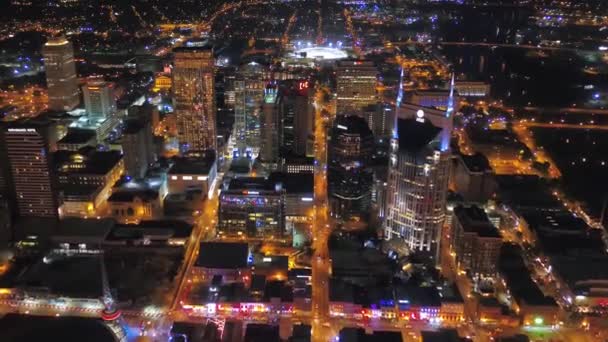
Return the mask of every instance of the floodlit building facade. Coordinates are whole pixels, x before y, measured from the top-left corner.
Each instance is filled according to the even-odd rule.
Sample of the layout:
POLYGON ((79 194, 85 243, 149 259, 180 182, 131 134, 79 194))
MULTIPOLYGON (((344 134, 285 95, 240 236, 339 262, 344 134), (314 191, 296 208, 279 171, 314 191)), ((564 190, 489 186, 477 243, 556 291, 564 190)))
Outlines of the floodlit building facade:
POLYGON ((217 140, 216 125, 216 114, 214 83, 214 64, 213 49, 206 47, 181 47, 174 49, 174 68, 172 72, 173 82, 173 101, 176 118, 179 144, 183 150, 197 150, 216 149, 217 140))
POLYGON ((72 43, 63 37, 49 39, 44 46, 42 51, 44 60, 49 100, 49 109, 60 111, 68 111, 74 109, 80 102, 79 97, 78 82, 74 59, 74 51, 72 43))
POLYGON ((116 102, 113 89, 113 84, 102 80, 90 80, 82 88, 85 107, 88 116, 98 118, 105 119, 111 115, 116 111, 116 102))
MULTIPOLYGON (((385 239, 400 239, 411 252, 418 251, 427 252, 436 257, 439 249, 440 236, 446 215, 446 202, 451 154, 449 146, 453 122, 453 96, 450 96, 446 111, 435 111, 430 108, 398 103, 398 113, 390 148, 385 229, 385 239)), ((453 81, 450 93, 453 94, 453 81)))
POLYGON ((370 105, 376 104, 378 100, 376 92, 377 75, 378 71, 372 61, 352 60, 344 60, 338 62, 337 71, 337 114, 347 114, 353 112, 359 111, 370 105))
POLYGON ((31 122, 25 122, 11 124, 3 128, 2 137, 3 160, 8 188, 13 206, 19 216, 24 217, 59 217, 60 199, 57 178, 53 168, 53 153, 54 149, 52 139, 50 135, 53 130, 50 123, 41 122, 37 123, 31 122))

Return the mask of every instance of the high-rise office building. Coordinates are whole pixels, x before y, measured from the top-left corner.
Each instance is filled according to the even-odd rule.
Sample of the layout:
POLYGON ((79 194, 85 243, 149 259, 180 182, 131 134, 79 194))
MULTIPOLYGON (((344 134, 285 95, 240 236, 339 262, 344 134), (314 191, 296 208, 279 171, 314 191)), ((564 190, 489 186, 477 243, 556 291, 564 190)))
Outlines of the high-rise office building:
POLYGON ((296 82, 295 86, 293 105, 294 114, 293 121, 294 122, 293 129, 293 151, 297 154, 311 156, 312 154, 312 147, 314 124, 314 109, 312 105, 312 87, 309 81, 305 80, 296 82))
POLYGON ((50 38, 44 46, 42 51, 44 60, 48 91, 49 105, 49 109, 60 111, 66 111, 74 109, 79 103, 79 98, 78 81, 75 67, 73 45, 64 37, 50 38))
POLYGON ((88 116, 101 119, 105 119, 111 115, 116 111, 116 102, 114 94, 113 84, 102 80, 89 80, 82 88, 85 107, 88 116))
POLYGON ((341 219, 348 219, 352 217, 363 217, 368 213, 371 202, 371 191, 373 176, 370 163, 374 148, 374 137, 365 120, 358 116, 338 116, 335 120, 330 133, 331 141, 329 149, 328 181, 331 210, 332 215, 341 219))
POLYGON ((279 130, 280 120, 278 106, 278 89, 274 86, 267 86, 264 92, 264 102, 262 106, 261 121, 261 125, 260 129, 261 135, 259 159, 264 163, 276 165, 278 164, 279 154, 279 130))
POLYGON ((437 253, 441 229, 445 219, 446 201, 448 185, 450 154, 449 150, 440 150, 440 137, 442 129, 432 124, 429 120, 405 119, 398 119, 396 131, 398 135, 391 143, 387 192, 385 231, 385 239, 401 239, 407 248, 412 251, 421 251, 437 253))
POLYGON ((234 127, 234 135, 237 147, 240 155, 249 154, 256 154, 260 148, 260 109, 264 100, 265 82, 263 71, 263 66, 255 62, 251 62, 240 67, 233 82, 234 97, 235 101, 234 106, 234 114, 235 118, 234 127))
POLYGON ((174 67, 172 72, 173 84, 173 101, 176 118, 179 144, 183 150, 197 150, 216 149, 217 140, 216 125, 216 114, 214 84, 214 64, 213 49, 206 47, 181 47, 174 49, 174 67))
POLYGON ((389 156, 389 170, 387 183, 385 233, 385 239, 401 239, 409 250, 428 252, 436 258, 439 248, 441 230, 446 214, 446 201, 448 186, 450 161, 451 155, 449 146, 453 124, 453 80, 446 111, 441 111, 430 108, 401 103, 402 96, 398 97, 397 108, 389 156))
POLYGON ((122 147, 126 174, 135 177, 144 177, 149 165, 155 161, 158 153, 158 144, 154 140, 154 124, 157 119, 158 113, 157 109, 151 104, 147 102, 140 106, 133 106, 129 108, 129 114, 124 123, 122 135, 122 147))
POLYGON ((372 61, 354 60, 343 60, 338 62, 337 69, 337 114, 351 114, 362 110, 367 106, 376 104, 378 100, 376 92, 377 74, 377 70, 372 61))
POLYGON ((307 80, 288 80, 280 83, 277 101, 279 112, 279 140, 282 154, 288 153, 292 153, 303 156, 312 154, 312 143, 314 124, 314 109, 312 105, 312 83, 307 80))
POLYGON ((154 149, 153 138, 151 133, 150 122, 139 119, 129 119, 124 121, 124 126, 122 138, 122 147, 126 174, 132 177, 139 178, 144 177, 149 165, 154 161, 154 149))
POLYGON ((28 120, 10 123, 2 128, 1 142, 5 175, 8 187, 9 199, 16 214, 21 217, 58 217, 59 213, 60 199, 56 175, 53 168, 52 153, 55 149, 53 136, 54 129, 49 121, 41 120, 28 120))

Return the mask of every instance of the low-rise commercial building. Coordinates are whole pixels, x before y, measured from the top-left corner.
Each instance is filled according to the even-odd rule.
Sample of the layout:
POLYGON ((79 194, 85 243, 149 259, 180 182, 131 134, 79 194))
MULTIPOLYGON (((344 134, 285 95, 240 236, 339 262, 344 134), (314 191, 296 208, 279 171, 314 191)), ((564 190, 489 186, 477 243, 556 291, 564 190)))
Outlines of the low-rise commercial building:
POLYGON ((222 190, 220 196, 218 229, 220 234, 246 236, 254 238, 281 238, 286 235, 285 226, 284 204, 283 193, 280 185, 263 178, 235 178, 222 190))
POLYGON ((185 157, 176 158, 173 165, 168 172, 168 189, 171 194, 187 192, 189 190, 200 190, 207 194, 211 185, 215 180, 217 173, 216 155, 214 151, 206 151, 201 153, 191 154, 185 157))

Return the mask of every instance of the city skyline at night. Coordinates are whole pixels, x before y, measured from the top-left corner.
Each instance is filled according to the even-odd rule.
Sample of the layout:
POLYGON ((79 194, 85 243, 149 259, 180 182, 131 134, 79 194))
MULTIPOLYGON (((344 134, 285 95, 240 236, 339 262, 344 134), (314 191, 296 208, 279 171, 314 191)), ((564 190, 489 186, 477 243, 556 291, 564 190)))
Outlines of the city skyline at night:
POLYGON ((0 341, 199 342, 481 342, 502 341, 591 342, 608 340, 608 181, 608 29, 608 4, 602 0, 385 0, 137 0, 115 1, 75 0, 10 0, 0 17, 0 341))

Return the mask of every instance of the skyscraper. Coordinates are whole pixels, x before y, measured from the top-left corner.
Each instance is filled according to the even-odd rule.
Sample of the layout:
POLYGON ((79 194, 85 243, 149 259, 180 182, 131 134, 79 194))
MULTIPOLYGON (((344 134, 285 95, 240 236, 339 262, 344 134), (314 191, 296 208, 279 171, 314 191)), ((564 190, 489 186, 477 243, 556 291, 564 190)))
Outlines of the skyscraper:
POLYGON ((419 251, 430 252, 433 256, 437 253, 441 229, 446 215, 445 211, 448 182, 450 154, 449 150, 442 150, 440 140, 442 129, 421 117, 416 118, 398 119, 396 127, 397 135, 391 142, 389 164, 385 229, 385 236, 386 240, 395 239, 400 239, 411 252, 419 251))
POLYGON ((237 147, 241 156, 247 151, 254 154, 258 152, 260 148, 260 108, 264 99, 265 82, 263 72, 263 66, 255 62, 251 62, 240 67, 233 83, 234 94, 235 98, 234 112, 235 118, 234 127, 234 131, 237 147))
POLYGON ((436 257, 439 249, 441 229, 445 219, 450 160, 451 153, 449 148, 453 123, 453 91, 454 82, 453 78, 445 111, 400 102, 403 98, 401 91, 398 96, 393 134, 390 148, 388 182, 386 202, 385 239, 400 239, 412 251, 425 251, 436 257))
POLYGON ((149 121, 138 119, 129 119, 124 122, 124 128, 122 138, 122 147, 126 174, 132 177, 139 178, 144 177, 150 163, 154 162, 153 144, 151 130, 149 121))
POLYGON ((174 68, 172 72, 173 82, 173 101, 176 118, 179 143, 183 150, 197 150, 216 149, 217 140, 216 125, 216 114, 214 84, 214 61, 212 48, 206 47, 181 47, 174 49, 174 68))
POLYGON ((260 134, 261 132, 259 159, 263 162, 269 164, 277 164, 279 155, 279 128, 280 120, 278 106, 278 89, 274 86, 267 86, 264 92, 264 102, 262 106, 260 134))
POLYGON ((372 61, 352 60, 344 60, 338 62, 337 71, 337 114, 351 114, 362 110, 367 106, 376 104, 378 99, 376 94, 377 70, 372 61))
POLYGON ((113 91, 113 84, 100 80, 89 80, 82 88, 84 101, 87 114, 90 117, 104 119, 113 114, 116 110, 116 102, 113 91))
POLYGON ((50 38, 44 46, 42 51, 44 60, 48 91, 49 105, 49 109, 60 111, 66 111, 74 109, 79 103, 78 81, 75 67, 73 45, 64 37, 50 38))
POLYGON ((296 82, 293 103, 293 109, 294 113, 293 122, 293 150, 296 154, 309 156, 312 155, 312 147, 314 124, 314 109, 312 105, 312 87, 309 81, 305 80, 296 82))
POLYGON ((28 120, 11 123, 2 128, 1 142, 3 146, 3 158, 6 158, 5 163, 6 176, 12 205, 18 215, 22 217, 58 217, 60 202, 56 176, 53 167, 52 156, 50 152, 54 151, 52 134, 53 130, 52 123, 45 121, 28 120))
POLYGON ((371 190, 373 178, 372 171, 369 165, 374 147, 374 137, 365 120, 358 116, 338 116, 334 121, 334 125, 330 132, 331 140, 329 151, 328 173, 330 205, 332 215, 338 218, 345 219, 352 217, 361 217, 368 213, 371 202, 371 190))

